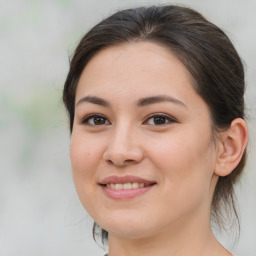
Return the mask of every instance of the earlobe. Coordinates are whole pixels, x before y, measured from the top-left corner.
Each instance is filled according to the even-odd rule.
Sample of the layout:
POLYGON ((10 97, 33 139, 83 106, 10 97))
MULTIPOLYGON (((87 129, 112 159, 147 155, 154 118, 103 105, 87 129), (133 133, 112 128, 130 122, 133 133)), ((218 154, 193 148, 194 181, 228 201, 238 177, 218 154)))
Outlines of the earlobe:
POLYGON ((230 174, 236 167, 239 163, 242 157, 248 141, 248 131, 247 126, 245 122, 242 118, 235 118, 232 122, 229 128, 225 131, 220 134, 221 138, 220 137, 219 151, 217 157, 216 167, 215 170, 215 174, 219 176, 226 176, 230 174))

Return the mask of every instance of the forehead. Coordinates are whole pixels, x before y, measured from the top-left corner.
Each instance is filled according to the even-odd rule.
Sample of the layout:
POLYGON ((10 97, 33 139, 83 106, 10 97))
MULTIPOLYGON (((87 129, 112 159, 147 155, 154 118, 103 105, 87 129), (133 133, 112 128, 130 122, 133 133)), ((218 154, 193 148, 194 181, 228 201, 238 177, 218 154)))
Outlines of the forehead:
POLYGON ((82 73, 78 84, 77 93, 89 90, 96 93, 99 90, 107 90, 112 89, 112 92, 117 92, 121 90, 136 90, 148 88, 147 90, 157 91, 161 89, 161 87, 167 87, 170 89, 173 85, 179 84, 176 89, 185 89, 181 87, 186 86, 193 90, 192 84, 193 80, 189 72, 180 60, 169 50, 158 44, 150 42, 133 42, 112 46, 104 49, 98 52, 86 65, 82 73))

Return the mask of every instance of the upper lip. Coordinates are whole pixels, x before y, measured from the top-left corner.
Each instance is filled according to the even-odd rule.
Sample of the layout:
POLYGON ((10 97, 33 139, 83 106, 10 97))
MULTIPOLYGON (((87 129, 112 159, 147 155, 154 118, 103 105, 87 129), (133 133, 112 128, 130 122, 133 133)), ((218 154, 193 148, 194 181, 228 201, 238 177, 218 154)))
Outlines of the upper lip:
POLYGON ((98 183, 102 185, 108 184, 112 184, 110 183, 117 184, 134 183, 145 183, 143 184, 148 185, 154 184, 157 182, 150 180, 144 179, 140 177, 128 175, 124 176, 109 176, 103 179, 98 183))

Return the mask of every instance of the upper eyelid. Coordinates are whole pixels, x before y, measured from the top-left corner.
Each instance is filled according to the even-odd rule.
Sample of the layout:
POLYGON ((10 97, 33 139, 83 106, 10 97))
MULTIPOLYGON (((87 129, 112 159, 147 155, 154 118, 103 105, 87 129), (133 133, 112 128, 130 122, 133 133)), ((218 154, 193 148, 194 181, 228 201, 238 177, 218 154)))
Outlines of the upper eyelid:
POLYGON ((100 117, 104 118, 110 123, 111 123, 108 118, 104 115, 99 113, 92 113, 94 114, 89 114, 81 118, 80 123, 83 124, 91 118, 96 117, 100 117))
POLYGON ((172 116, 171 115, 159 112, 160 113, 156 113, 150 114, 150 115, 146 117, 144 122, 149 119, 157 116, 167 117, 165 118, 170 119, 177 122, 177 119, 172 116))

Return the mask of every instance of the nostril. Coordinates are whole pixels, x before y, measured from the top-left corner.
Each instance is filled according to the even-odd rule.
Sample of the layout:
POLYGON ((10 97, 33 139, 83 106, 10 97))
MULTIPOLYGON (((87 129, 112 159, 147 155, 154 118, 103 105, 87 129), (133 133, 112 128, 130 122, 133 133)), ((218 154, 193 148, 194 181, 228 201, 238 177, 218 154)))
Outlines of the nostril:
POLYGON ((140 162, 143 158, 143 154, 141 150, 138 147, 132 148, 129 150, 128 149, 126 150, 116 149, 110 146, 106 149, 106 150, 103 155, 103 159, 109 164, 115 165, 118 166, 123 166, 133 164, 140 162))
POLYGON ((113 164, 115 163, 111 160, 109 159, 105 161, 107 162, 107 163, 112 165, 113 164))
POLYGON ((130 159, 128 159, 123 162, 127 163, 131 163, 135 161, 131 159, 130 159))
POLYGON ((115 165, 120 167, 128 165, 133 163, 135 162, 137 162, 131 159, 123 160, 125 161, 119 160, 114 160, 116 161, 109 159, 107 159, 106 162, 111 165, 115 165))

